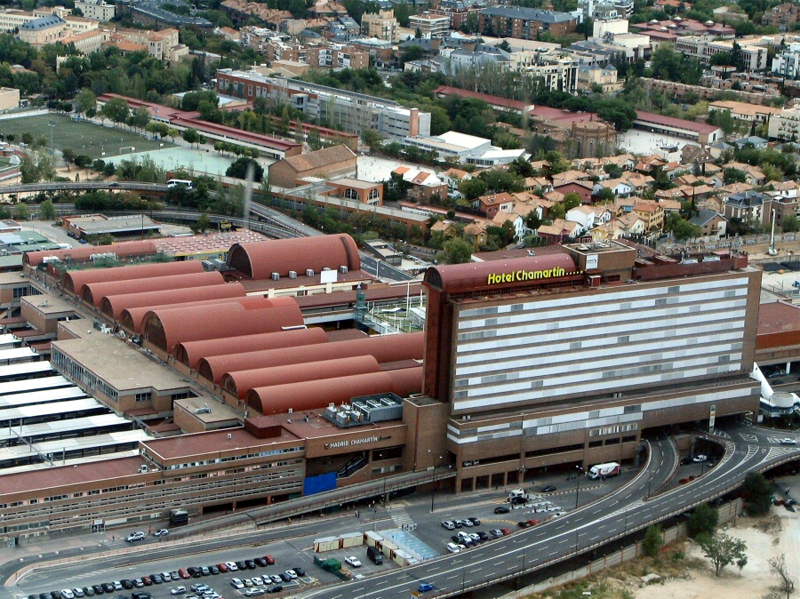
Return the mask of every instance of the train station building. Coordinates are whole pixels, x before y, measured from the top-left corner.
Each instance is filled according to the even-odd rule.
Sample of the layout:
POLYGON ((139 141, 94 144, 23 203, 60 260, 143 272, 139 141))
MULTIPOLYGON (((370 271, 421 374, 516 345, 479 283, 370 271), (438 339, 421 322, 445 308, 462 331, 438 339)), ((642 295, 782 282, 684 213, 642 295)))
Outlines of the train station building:
POLYGON ((185 261, 92 268, 87 254, 80 269, 70 268, 73 257, 57 252, 28 253, 26 279, 0 279, 0 299, 20 310, 7 314, 8 327, 20 316, 32 327, 54 328, 50 364, 40 376, 61 376, 83 392, 81 410, 101 408, 77 417, 131 422, 138 435, 136 448, 104 453, 89 441, 101 424, 87 424, 79 454, 66 448, 71 429, 66 413, 57 426, 40 420, 50 403, 39 397, 25 409, 0 404, 0 429, 17 422, 21 433, 0 443, 0 536, 15 538, 67 529, 156 521, 177 507, 196 514, 272 503, 403 472, 450 467, 457 492, 528 480, 545 468, 570 468, 637 457, 644 431, 759 411, 759 384, 749 377, 755 357, 761 272, 748 266, 748 256, 735 250, 666 256, 623 242, 538 248, 536 254, 429 268, 422 283, 427 298, 422 331, 379 334, 360 318, 369 301, 409 300, 412 284, 391 287, 362 272, 356 243, 346 234, 313 238, 240 243, 231 247, 224 268, 209 271, 185 261), (60 439, 35 437, 64 447, 61 461, 4 469, 2 453, 35 436, 33 426, 59 428, 60 439))

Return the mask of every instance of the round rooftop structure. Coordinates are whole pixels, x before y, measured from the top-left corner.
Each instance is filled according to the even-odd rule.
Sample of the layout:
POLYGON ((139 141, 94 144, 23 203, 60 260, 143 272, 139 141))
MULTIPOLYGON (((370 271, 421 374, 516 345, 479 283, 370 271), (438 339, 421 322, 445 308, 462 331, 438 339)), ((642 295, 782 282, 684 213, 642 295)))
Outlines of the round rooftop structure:
POLYGON ((118 322, 122 328, 131 333, 140 334, 143 332, 144 317, 154 310, 181 310, 187 308, 202 306, 212 310, 214 305, 219 304, 228 303, 232 301, 239 302, 249 302, 251 298, 246 296, 244 297, 223 298, 186 302, 179 304, 172 304, 148 306, 136 307, 129 308, 122 311, 118 322))
POLYGON ((195 370, 201 358, 236 353, 242 353, 272 349, 296 347, 328 342, 328 335, 322 328, 314 327, 306 329, 301 329, 251 335, 179 343, 175 351, 176 360, 195 370))
POLYGON ((198 361, 197 370, 200 375, 216 384, 220 383, 224 373, 316 361, 324 361, 356 356, 371 355, 380 363, 394 362, 412 359, 421 361, 424 351, 425 332, 378 336, 352 340, 297 347, 248 352, 204 357, 198 361))
POLYGON ((293 297, 266 299, 262 297, 249 297, 224 303, 171 309, 157 308, 144 316, 142 328, 146 342, 168 354, 172 354, 178 344, 183 342, 243 335, 247 334, 276 332, 288 327, 303 327, 304 323, 301 311, 293 297))
POLYGON ((151 277, 84 284, 80 295, 83 301, 95 307, 99 307, 103 299, 108 296, 196 287, 211 285, 224 285, 224 279, 221 273, 215 271, 173 276, 155 275, 151 277))
POLYGON ((376 359, 371 356, 356 356, 352 357, 325 361, 319 361, 249 370, 230 372, 222 376, 221 383, 222 389, 243 400, 249 391, 254 388, 271 386, 323 379, 331 379, 381 371, 376 359))
POLYGON ((579 274, 573 258, 567 252, 537 256, 493 261, 438 266, 427 268, 424 277, 424 282, 434 288, 449 293, 465 292, 481 289, 493 289, 510 286, 523 286, 546 281, 551 278, 579 274))
POLYGON ((269 279, 274 272, 286 277, 291 270, 303 275, 308 268, 319 274, 325 267, 336 270, 343 266, 351 270, 360 270, 360 259, 355 241, 349 235, 339 234, 313 237, 273 240, 248 243, 236 243, 229 250, 227 264, 234 269, 255 280, 269 279))
POLYGON ((198 261, 181 261, 176 262, 145 264, 138 265, 68 271, 63 277, 61 283, 64 290, 75 295, 81 296, 85 285, 92 283, 98 283, 144 279, 156 277, 203 273, 202 263, 198 261))
POLYGON ((109 253, 114 254, 118 257, 123 257, 147 255, 152 255, 158 253, 154 241, 130 241, 98 246, 84 245, 73 248, 54 250, 45 250, 23 253, 23 265, 31 267, 38 267, 44 262, 44 258, 53 257, 63 262, 83 262, 89 260, 92 255, 103 253, 109 253))
POLYGON ((180 304, 187 302, 240 297, 246 297, 245 288, 239 283, 227 283, 222 285, 215 285, 139 293, 138 292, 103 297, 100 308, 102 312, 116 321, 119 320, 123 311, 132 308, 162 306, 180 304))
POLYGON ((404 370, 381 372, 285 384, 251 389, 247 394, 247 405, 252 409, 264 415, 287 413, 290 409, 296 412, 323 408, 331 403, 338 404, 348 402, 354 397, 391 392, 403 397, 420 390, 422 382, 422 368, 418 367, 404 370))

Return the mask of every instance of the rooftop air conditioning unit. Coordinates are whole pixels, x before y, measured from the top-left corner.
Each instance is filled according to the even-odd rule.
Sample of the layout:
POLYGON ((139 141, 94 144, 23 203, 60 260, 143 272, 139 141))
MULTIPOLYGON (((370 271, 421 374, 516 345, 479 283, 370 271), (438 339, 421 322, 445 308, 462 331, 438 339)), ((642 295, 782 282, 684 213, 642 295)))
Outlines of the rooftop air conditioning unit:
POLYGON ((343 265, 339 267, 339 272, 343 274, 347 274, 349 269, 348 268, 348 267, 343 265))
POLYGON ((306 269, 305 273, 307 277, 312 277, 315 275, 315 271, 312 269, 306 269))
POLYGON ((322 271, 329 271, 332 270, 328 267, 324 267, 323 266, 322 271))
POLYGON ((273 272, 271 275, 271 279, 275 281, 281 280, 280 279, 280 274, 276 272, 273 272))
POLYGON ((297 277, 297 272, 295 271, 289 271, 288 275, 290 279, 296 279, 297 277))

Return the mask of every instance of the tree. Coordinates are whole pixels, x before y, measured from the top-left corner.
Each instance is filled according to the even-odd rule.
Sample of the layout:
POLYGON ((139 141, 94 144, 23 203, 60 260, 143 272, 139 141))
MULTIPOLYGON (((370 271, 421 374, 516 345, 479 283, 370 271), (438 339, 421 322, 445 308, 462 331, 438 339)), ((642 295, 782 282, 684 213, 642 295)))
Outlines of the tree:
POLYGON ((566 212, 576 207, 581 205, 582 201, 580 196, 577 193, 571 192, 566 194, 563 200, 564 208, 566 212))
POLYGON ((770 566, 770 570, 777 576, 778 580, 777 591, 785 595, 786 599, 790 599, 791 595, 795 593, 795 585, 794 581, 790 575, 785 559, 785 555, 782 554, 780 557, 767 560, 770 566))
POLYGON ((200 135, 196 129, 192 128, 187 128, 183 133, 183 139, 191 145, 204 143, 205 139, 202 135, 200 135))
POLYGON ((563 202, 560 202, 553 205, 548 212, 548 217, 551 221, 557 219, 563 219, 566 214, 566 210, 565 206, 563 202))
POLYGON ((762 515, 767 513, 770 509, 771 505, 772 489, 769 483, 762 473, 749 473, 745 479, 743 486, 743 493, 747 506, 748 512, 754 515, 762 515))
POLYGON ((470 262, 473 249, 471 245, 462 239, 454 238, 444 243, 444 250, 438 257, 440 262, 448 264, 457 264, 470 262))
POLYGON ((652 525, 647 528, 643 542, 643 550, 646 555, 653 558, 657 556, 663 545, 663 537, 661 527, 657 525, 652 525))
POLYGON ((13 216, 15 220, 20 220, 25 221, 30 219, 30 208, 25 202, 21 202, 16 204, 13 210, 13 216))
POLYGON ((48 199, 41 203, 39 211, 39 218, 42 220, 51 220, 55 219, 56 215, 56 211, 54 203, 49 199, 48 199))
MULTIPOLYGON (((309 132, 307 136, 307 142, 310 148, 315 151, 321 149, 323 146, 320 136, 318 128, 312 128, 309 132)), ((298 130, 302 131, 302 129, 298 126, 298 130)))
POLYGON ((86 115, 91 110, 96 109, 96 97, 91 89, 85 88, 79 94, 77 100, 78 111, 82 114, 86 115))
POLYGON ((675 239, 679 241, 684 241, 691 238, 699 237, 702 232, 701 228, 695 225, 675 214, 671 214, 667 221, 665 228, 672 233, 675 239))
POLYGON ((150 114, 147 108, 141 105, 131 116, 131 125, 136 128, 142 129, 146 128, 150 121, 150 114))
POLYGON ((690 537, 694 538, 702 534, 713 535, 714 530, 718 522, 718 511, 705 504, 701 504, 694 511, 688 520, 687 525, 687 531, 690 537))
POLYGON ((377 130, 373 128, 364 128, 361 135, 362 141, 373 150, 379 150, 383 142, 383 138, 377 130))
POLYGON ((264 175, 264 170, 262 166, 252 158, 241 157, 239 158, 229 166, 226 172, 226 176, 242 179, 246 179, 248 166, 252 164, 254 171, 254 182, 261 182, 264 175))
POLYGON ((781 226, 784 233, 791 232, 796 232, 800 231, 800 219, 794 214, 791 214, 784 216, 781 226))
POLYGON ((75 162, 76 156, 77 156, 75 151, 69 148, 64 148, 62 151, 62 157, 67 166, 68 170, 70 164, 75 162))
POLYGON ((459 191, 467 200, 474 200, 483 195, 484 195, 487 190, 487 184, 481 178, 473 177, 472 179, 466 180, 462 180, 459 184, 459 191))
POLYGON ((747 548, 746 544, 743 540, 736 539, 724 534, 713 536, 706 534, 702 534, 697 539, 699 545, 707 558, 711 560, 715 570, 715 576, 719 577, 725 566, 732 564, 739 560, 746 559, 745 552, 747 548))
POLYGON ((622 177, 622 171, 621 167, 612 163, 604 165, 603 169, 612 179, 616 179, 622 177))
POLYGON ((730 167, 723 170, 723 179, 725 186, 733 183, 745 183, 747 178, 746 173, 740 170, 735 168, 730 167))
POLYGON ((209 229, 211 225, 211 222, 207 214, 203 211, 198 218, 195 224, 194 229, 196 233, 201 233, 209 229))
POLYGON ((599 203, 604 203, 613 202, 616 198, 616 197, 612 189, 605 187, 603 187, 595 196, 599 203))
POLYGON ((127 103, 124 99, 115 97, 106 102, 100 112, 102 117, 107 118, 116 123, 122 123, 126 121, 130 111, 127 103))

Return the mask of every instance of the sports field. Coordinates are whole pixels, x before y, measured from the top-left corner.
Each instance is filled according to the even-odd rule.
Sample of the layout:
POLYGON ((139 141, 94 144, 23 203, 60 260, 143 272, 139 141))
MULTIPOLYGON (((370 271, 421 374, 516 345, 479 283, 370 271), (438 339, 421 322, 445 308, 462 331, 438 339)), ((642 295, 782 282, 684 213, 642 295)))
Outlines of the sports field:
POLYGON ((0 121, 0 132, 4 134, 15 134, 14 144, 21 142, 23 133, 28 132, 36 139, 44 137, 49 148, 51 131, 53 144, 56 150, 73 149, 78 155, 83 154, 96 158, 107 158, 174 146, 170 142, 145 139, 140 133, 103 126, 87 122, 75 121, 69 116, 51 114, 19 118, 0 121))

